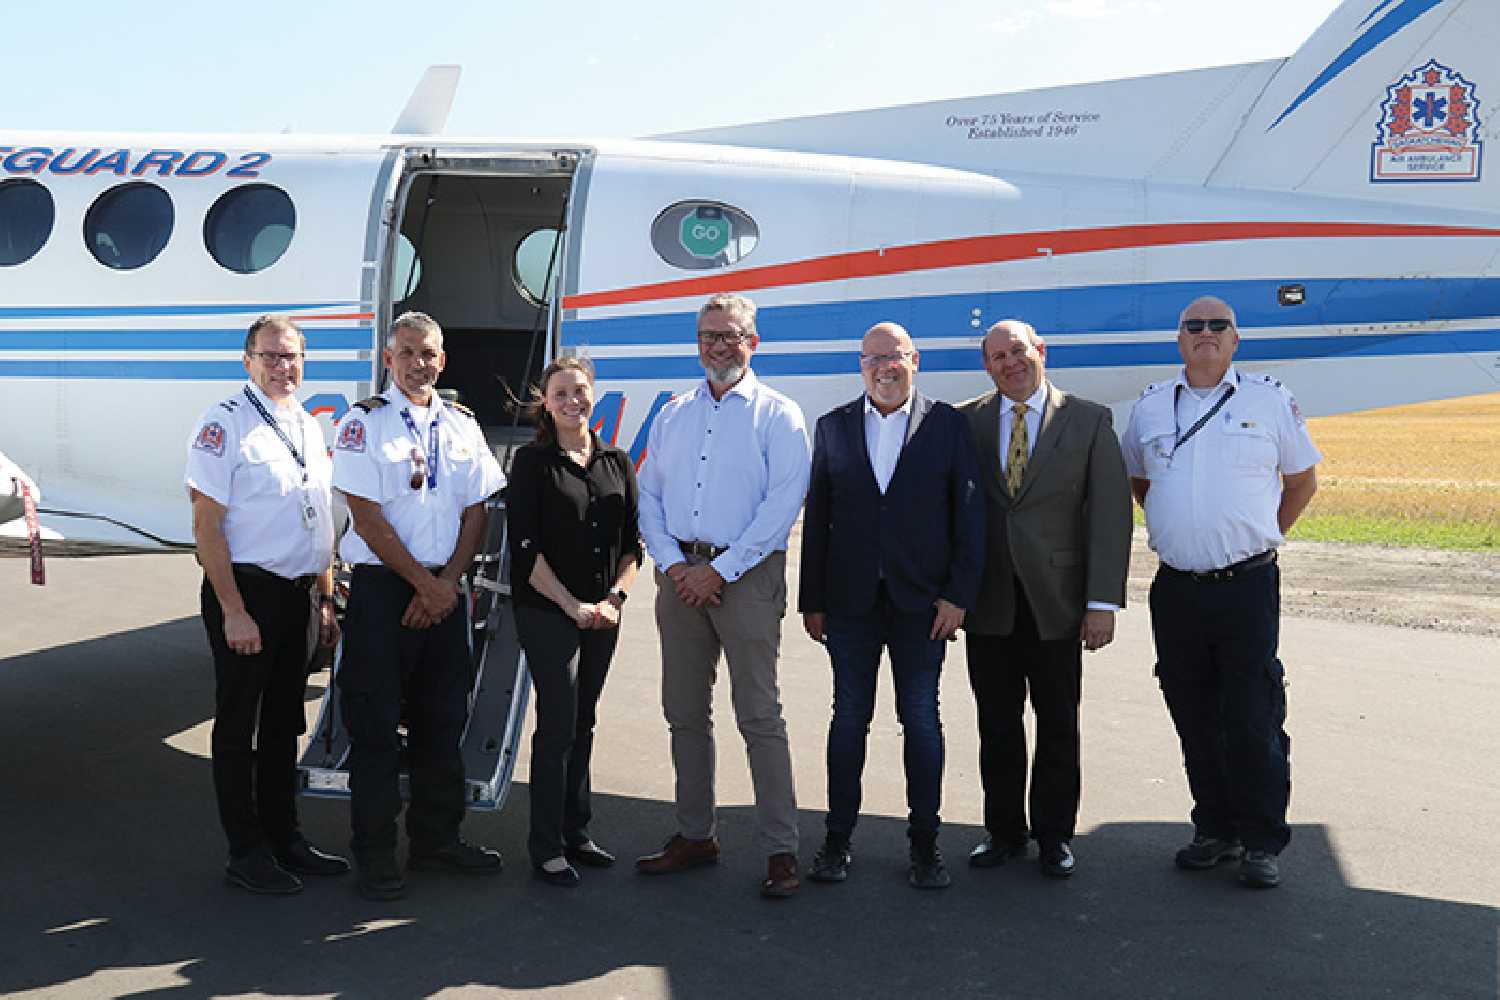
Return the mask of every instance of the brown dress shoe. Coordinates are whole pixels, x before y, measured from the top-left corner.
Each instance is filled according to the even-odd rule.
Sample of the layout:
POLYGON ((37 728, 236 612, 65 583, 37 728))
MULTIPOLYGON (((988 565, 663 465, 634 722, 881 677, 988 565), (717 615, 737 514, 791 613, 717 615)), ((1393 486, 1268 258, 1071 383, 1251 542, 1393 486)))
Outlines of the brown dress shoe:
POLYGON ((721 851, 715 837, 696 841, 674 834, 659 852, 638 858, 635 864, 637 873, 651 875, 671 874, 686 871, 696 867, 717 863, 721 851))
POLYGON ((797 872, 797 861, 795 855, 790 853, 777 853, 769 857, 767 878, 761 884, 761 895, 767 898, 789 898, 801 887, 797 872))

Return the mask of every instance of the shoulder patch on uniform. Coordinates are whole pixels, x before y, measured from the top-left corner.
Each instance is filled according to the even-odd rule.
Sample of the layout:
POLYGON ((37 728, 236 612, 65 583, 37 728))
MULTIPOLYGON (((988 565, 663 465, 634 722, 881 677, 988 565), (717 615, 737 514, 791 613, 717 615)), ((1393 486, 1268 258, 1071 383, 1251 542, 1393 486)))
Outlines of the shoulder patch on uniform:
POLYGON ((477 418, 473 410, 461 403, 454 401, 445 401, 445 405, 477 422, 477 418))
POLYGON ((225 434, 225 429, 220 423, 211 421, 203 425, 194 441, 193 448, 202 451, 209 453, 217 457, 222 457, 224 452, 225 434))
POLYGON ((353 405, 366 413, 371 412, 384 406, 389 402, 384 396, 376 395, 356 402, 353 405))
POLYGON ((366 447, 366 430, 364 424, 358 419, 347 419, 341 424, 336 446, 337 450, 356 452, 364 452, 366 447))

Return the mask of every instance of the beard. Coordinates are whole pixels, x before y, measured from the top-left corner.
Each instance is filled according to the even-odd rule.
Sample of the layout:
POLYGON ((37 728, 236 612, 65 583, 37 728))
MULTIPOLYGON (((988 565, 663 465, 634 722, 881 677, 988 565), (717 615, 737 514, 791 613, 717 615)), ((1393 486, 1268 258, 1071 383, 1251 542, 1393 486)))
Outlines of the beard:
POLYGON ((705 362, 700 362, 706 376, 711 382, 721 385, 731 385, 737 383, 744 375, 747 369, 746 365, 736 361, 729 363, 722 367, 713 366, 705 362))

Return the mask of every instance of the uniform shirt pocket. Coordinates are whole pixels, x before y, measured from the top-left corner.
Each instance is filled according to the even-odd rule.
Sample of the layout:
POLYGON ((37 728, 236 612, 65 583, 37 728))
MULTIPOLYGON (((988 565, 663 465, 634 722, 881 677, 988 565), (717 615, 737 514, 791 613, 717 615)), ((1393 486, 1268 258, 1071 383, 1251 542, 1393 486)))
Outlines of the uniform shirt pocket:
POLYGON ((1236 421, 1231 422, 1225 431, 1225 439, 1227 456, 1236 469, 1250 473, 1274 472, 1278 462, 1278 449, 1270 428, 1253 421, 1236 421))
POLYGON ((1143 460, 1148 479, 1154 479, 1164 476, 1171 469, 1171 459, 1174 442, 1173 433, 1169 432, 1143 438, 1143 460))

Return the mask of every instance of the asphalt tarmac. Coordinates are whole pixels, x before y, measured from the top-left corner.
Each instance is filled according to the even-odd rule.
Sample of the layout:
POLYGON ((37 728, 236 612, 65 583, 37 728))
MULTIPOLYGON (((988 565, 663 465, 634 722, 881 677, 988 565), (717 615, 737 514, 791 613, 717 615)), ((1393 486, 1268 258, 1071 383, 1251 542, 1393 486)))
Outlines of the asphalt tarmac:
MULTIPOLYGON (((28 585, 24 560, 0 558, 0 992, 11 997, 456 997, 537 994, 577 997, 1389 997, 1496 998, 1500 941, 1500 799, 1495 772, 1500 646, 1489 638, 1290 618, 1283 623, 1293 746, 1293 842, 1282 859, 1284 886, 1271 892, 1240 889, 1231 868, 1188 874, 1173 869, 1172 852, 1189 838, 1187 789, 1172 728, 1155 685, 1146 609, 1127 609, 1115 645, 1085 659, 1084 789, 1073 879, 1045 880, 1033 859, 982 872, 964 863, 981 830, 974 716, 962 643, 951 646, 942 687, 947 759, 941 843, 954 876, 950 890, 922 893, 907 886, 900 738, 886 682, 872 732, 853 876, 842 886, 808 884, 790 901, 762 901, 756 890, 766 862, 754 828, 748 771, 722 676, 717 699, 722 865, 657 880, 634 875, 629 862, 672 834, 672 773, 658 695, 659 664, 647 577, 629 603, 620 650, 601 706, 594 772, 596 839, 623 861, 567 892, 533 880, 525 858, 527 752, 504 810, 469 815, 465 836, 504 851, 509 867, 498 879, 412 873, 408 899, 380 905, 357 897, 351 877, 311 880, 302 896, 264 899, 226 886, 207 752, 213 672, 196 607, 198 572, 189 555, 51 559, 45 589, 28 585)), ((780 675, 799 792, 804 865, 822 837, 823 751, 831 693, 826 655, 787 618, 780 675)), ((346 803, 316 799, 303 803, 304 829, 315 842, 341 850, 347 841, 346 803)), ((307 696, 314 712, 324 677, 316 674, 307 696)))

